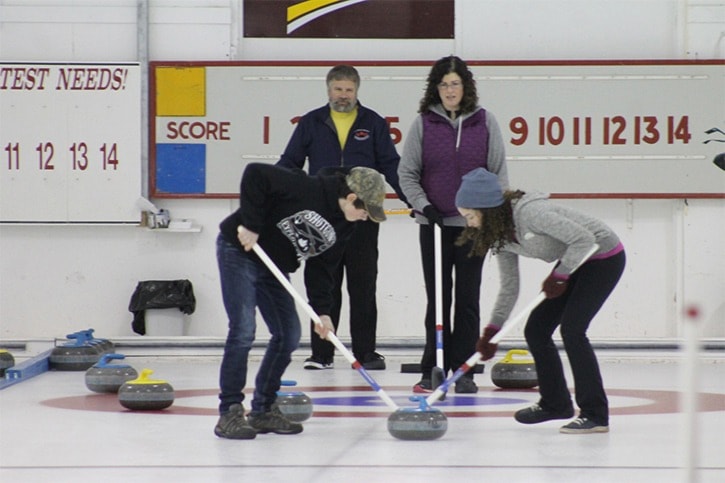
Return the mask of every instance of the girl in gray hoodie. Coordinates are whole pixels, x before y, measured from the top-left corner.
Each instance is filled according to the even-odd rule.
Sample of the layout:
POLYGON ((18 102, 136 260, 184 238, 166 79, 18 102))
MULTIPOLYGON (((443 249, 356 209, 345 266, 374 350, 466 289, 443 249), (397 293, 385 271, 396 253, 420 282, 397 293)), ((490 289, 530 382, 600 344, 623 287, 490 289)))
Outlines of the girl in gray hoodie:
POLYGON ((515 191, 502 192, 496 175, 486 170, 478 168, 464 175, 456 197, 456 204, 467 225, 459 240, 460 245, 472 243, 471 256, 483 256, 490 248, 499 262, 501 286, 490 320, 476 346, 485 361, 494 356, 498 345, 489 342, 510 315, 518 297, 519 287, 518 257, 523 256, 557 263, 543 283, 542 290, 547 298, 529 314, 524 333, 530 351, 534 358, 539 384, 540 399, 538 403, 516 412, 515 419, 522 424, 533 424, 555 419, 569 419, 575 414, 557 348, 551 337, 558 326, 574 377, 576 403, 580 409, 580 416, 559 430, 564 433, 583 433, 608 432, 608 403, 596 357, 586 334, 592 320, 619 281, 625 267, 625 252, 617 235, 601 221, 572 209, 551 203, 546 194, 515 191), (586 256, 595 243, 598 249, 584 262, 586 256))

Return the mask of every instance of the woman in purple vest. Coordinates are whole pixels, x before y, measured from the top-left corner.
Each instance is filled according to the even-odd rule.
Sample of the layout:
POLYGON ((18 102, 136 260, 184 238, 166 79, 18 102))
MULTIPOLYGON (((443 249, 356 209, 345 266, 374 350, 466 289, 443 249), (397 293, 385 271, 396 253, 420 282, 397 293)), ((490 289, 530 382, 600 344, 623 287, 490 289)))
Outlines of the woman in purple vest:
MULTIPOLYGON (((456 56, 448 56, 437 61, 429 72, 425 93, 420 102, 419 113, 412 125, 407 137, 398 170, 400 186, 413 210, 413 215, 419 225, 419 240, 427 300, 425 320, 426 342, 421 361, 422 378, 414 387, 414 392, 432 392, 431 373, 436 364, 434 236, 433 225, 438 224, 442 230, 442 273, 444 372, 457 369, 476 351, 475 345, 480 333, 479 304, 483 257, 469 257, 470 245, 456 246, 455 242, 467 224, 456 208, 455 197, 463 175, 480 166, 497 175, 502 189, 508 189, 508 179, 503 138, 494 115, 480 106, 474 78, 466 63, 456 56), (451 309, 453 299, 455 303, 451 324, 451 309)), ((471 372, 458 380, 455 389, 456 393, 474 393, 478 390, 471 372)))

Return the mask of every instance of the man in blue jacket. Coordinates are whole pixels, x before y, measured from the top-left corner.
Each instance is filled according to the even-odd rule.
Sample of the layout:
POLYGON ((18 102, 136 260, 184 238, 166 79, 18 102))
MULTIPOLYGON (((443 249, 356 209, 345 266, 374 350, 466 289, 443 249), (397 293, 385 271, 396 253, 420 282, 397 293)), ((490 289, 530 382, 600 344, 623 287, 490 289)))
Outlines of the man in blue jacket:
MULTIPOLYGON (((400 158, 392 141, 388 124, 378 113, 363 106, 357 99, 360 77, 356 69, 348 65, 337 65, 329 71, 326 79, 329 103, 308 113, 301 117, 277 165, 302 169, 307 160, 309 174, 314 175, 324 168, 361 166, 375 169, 382 174, 401 199, 406 201, 398 183, 397 169, 400 158)), ((335 273, 334 306, 330 315, 335 328, 339 325, 342 295, 342 278, 346 276, 350 310, 350 330, 353 354, 367 370, 381 370, 386 368, 384 357, 376 352, 377 307, 376 294, 379 225, 370 220, 357 224, 335 273)), ((312 356, 303 362, 306 369, 333 369, 334 345, 311 334, 312 356)), ((315 260, 310 260, 305 266, 305 282, 314 270, 315 260)))

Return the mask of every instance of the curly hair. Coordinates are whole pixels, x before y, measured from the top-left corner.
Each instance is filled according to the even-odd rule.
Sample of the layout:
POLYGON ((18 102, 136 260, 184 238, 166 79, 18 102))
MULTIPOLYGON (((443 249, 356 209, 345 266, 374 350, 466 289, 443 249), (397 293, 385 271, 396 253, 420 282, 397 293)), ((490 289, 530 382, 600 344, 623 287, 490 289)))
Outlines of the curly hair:
POLYGON ((525 193, 519 190, 504 192, 504 203, 497 207, 491 208, 476 208, 481 218, 481 224, 479 228, 466 227, 456 241, 456 246, 462 246, 471 241, 472 245, 468 256, 485 256, 490 249, 497 254, 507 243, 515 242, 515 229, 512 202, 521 198, 525 193))
POLYGON ((427 112, 432 105, 436 105, 442 103, 438 88, 438 84, 442 81, 443 77, 448 74, 454 73, 459 75, 463 84, 463 95, 460 106, 461 110, 461 114, 466 114, 474 111, 477 107, 479 98, 477 92, 476 83, 472 73, 465 62, 457 56, 451 55, 440 59, 433 65, 427 79, 427 83, 424 95, 420 102, 419 109, 419 113, 427 112))

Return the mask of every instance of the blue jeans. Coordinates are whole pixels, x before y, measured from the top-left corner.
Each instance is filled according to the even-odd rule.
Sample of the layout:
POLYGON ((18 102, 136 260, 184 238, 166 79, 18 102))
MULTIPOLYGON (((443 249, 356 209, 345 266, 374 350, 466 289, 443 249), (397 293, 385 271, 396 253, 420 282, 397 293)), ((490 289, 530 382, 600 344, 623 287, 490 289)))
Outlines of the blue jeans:
POLYGON ((255 380, 255 388, 251 406, 253 412, 269 411, 277 396, 283 374, 291 360, 291 354, 298 346, 301 335, 301 327, 293 298, 257 257, 251 253, 245 253, 219 235, 216 244, 223 301, 228 318, 228 331, 220 371, 219 413, 224 414, 232 404, 241 403, 244 399, 243 390, 247 383, 248 356, 255 338, 256 324, 255 309, 258 308, 271 336, 255 380))

